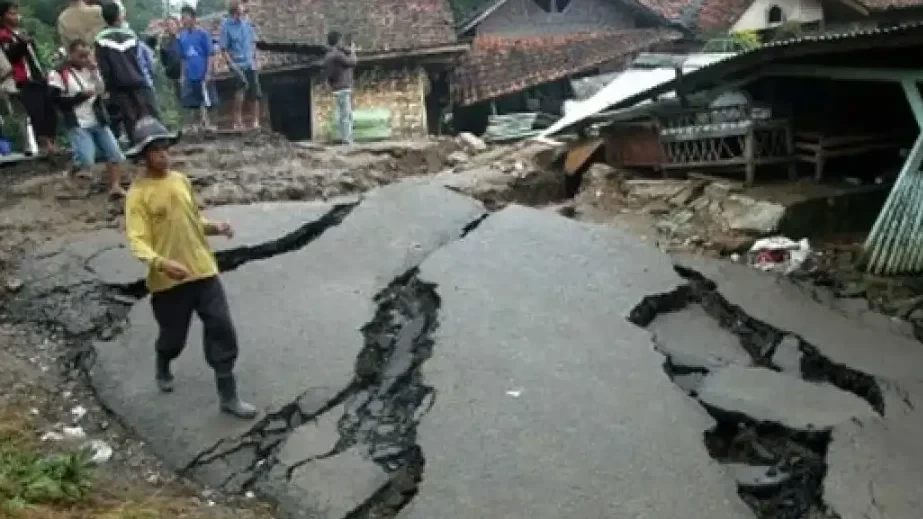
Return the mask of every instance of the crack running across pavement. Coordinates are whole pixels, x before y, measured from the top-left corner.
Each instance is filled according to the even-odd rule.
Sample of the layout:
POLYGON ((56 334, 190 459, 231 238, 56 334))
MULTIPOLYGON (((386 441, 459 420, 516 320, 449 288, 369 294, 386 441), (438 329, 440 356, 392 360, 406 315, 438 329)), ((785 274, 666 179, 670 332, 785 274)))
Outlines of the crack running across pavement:
MULTIPOLYGON (((262 484, 273 477, 274 469, 283 468, 285 482, 292 480, 298 470, 309 467, 311 463, 335 457, 351 449, 358 449, 361 456, 376 463, 388 477, 381 487, 346 515, 343 519, 363 519, 371 517, 393 517, 415 497, 425 466, 425 458, 417 438, 417 425, 435 403, 436 390, 425 381, 421 366, 431 357, 434 344, 432 336, 438 326, 438 312, 441 302, 436 285, 422 280, 417 267, 412 267, 394 279, 373 298, 376 310, 371 320, 362 327, 363 345, 356 358, 353 377, 338 394, 319 409, 300 404, 305 394, 279 410, 269 413, 244 434, 234 439, 220 441, 191 461, 180 473, 193 474, 216 462, 230 460, 234 467, 221 486, 222 491, 234 493, 262 490, 262 484), (286 441, 299 427, 317 420, 335 409, 344 409, 337 421, 338 440, 328 452, 282 466, 280 453, 286 441)), ((485 213, 463 227, 457 239, 463 239, 490 215, 485 213)))
MULTIPOLYGON (((838 517, 823 501, 823 481, 827 470, 826 457, 831 438, 831 429, 799 430, 697 401, 717 424, 705 433, 704 441, 710 456, 726 466, 737 481, 739 495, 761 519, 834 519, 838 517)), ((691 304, 700 304, 708 316, 737 337, 743 350, 750 356, 754 367, 777 371, 782 371, 772 360, 777 349, 784 340, 790 340, 793 335, 752 317, 720 295, 716 284, 693 269, 676 266, 676 272, 688 282, 667 293, 648 296, 630 312, 629 321, 642 328, 648 328, 660 314, 681 311, 691 304)), ((797 346, 800 353, 800 377, 807 381, 828 383, 865 401, 879 414, 885 413, 882 390, 874 377, 830 360, 815 346, 797 336, 797 346)), ((665 354, 664 371, 671 380, 692 397, 697 397, 697 388, 712 369, 704 366, 686 366, 675 364, 670 354, 665 354)))

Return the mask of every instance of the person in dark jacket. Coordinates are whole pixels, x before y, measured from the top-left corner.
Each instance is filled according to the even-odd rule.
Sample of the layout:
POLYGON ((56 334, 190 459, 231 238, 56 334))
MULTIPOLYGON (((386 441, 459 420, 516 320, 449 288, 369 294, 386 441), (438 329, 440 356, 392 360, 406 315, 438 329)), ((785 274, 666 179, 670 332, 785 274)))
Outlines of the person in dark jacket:
POLYGON ((104 84, 97 67, 91 58, 89 45, 82 40, 76 38, 68 45, 68 59, 60 69, 49 74, 49 85, 54 99, 62 114, 63 121, 69 130, 69 137, 73 151, 73 165, 68 177, 71 178, 85 174, 95 165, 98 150, 106 164, 110 198, 122 198, 125 193, 120 184, 121 176, 120 164, 125 160, 117 141, 109 127, 108 115, 101 97, 104 91, 104 84))
POLYGON ((328 41, 329 49, 323 60, 323 65, 326 72, 328 83, 334 95, 336 103, 336 117, 339 134, 342 142, 346 144, 353 144, 352 128, 353 130, 352 99, 353 74, 357 61, 355 44, 350 42, 348 47, 344 47, 342 35, 336 31, 331 31, 328 35, 328 41))
POLYGON ((12 67, 12 77, 15 83, 17 92, 15 97, 23 107, 43 152, 52 154, 55 150, 57 115, 51 102, 46 75, 34 49, 32 38, 19 28, 20 20, 18 5, 10 1, 1 1, 0 6, 0 46, 12 67))
POLYGON ((121 11, 116 3, 108 2, 103 5, 103 16, 108 26, 97 35, 95 43, 96 60, 107 91, 113 104, 117 106, 129 140, 134 143, 133 133, 136 122, 146 115, 151 115, 145 103, 145 92, 148 87, 138 56, 138 47, 140 43, 136 34, 131 29, 123 27, 121 11))
POLYGON ((165 74, 170 82, 178 101, 182 101, 182 89, 180 81, 182 70, 182 56, 179 51, 177 43, 177 33, 179 29, 179 22, 174 18, 169 18, 166 23, 166 27, 159 44, 159 48, 160 60, 164 68, 165 74))

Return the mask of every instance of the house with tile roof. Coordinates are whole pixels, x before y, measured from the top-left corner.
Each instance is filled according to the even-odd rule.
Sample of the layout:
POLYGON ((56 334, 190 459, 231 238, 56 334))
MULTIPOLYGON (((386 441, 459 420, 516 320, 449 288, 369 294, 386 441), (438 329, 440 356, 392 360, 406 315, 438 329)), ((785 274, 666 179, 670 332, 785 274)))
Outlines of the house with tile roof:
POLYGON ((452 74, 451 86, 456 128, 479 132, 485 126, 489 113, 534 112, 561 114, 564 99, 572 96, 569 79, 618 69, 625 66, 639 53, 682 38, 683 34, 671 27, 668 21, 632 0, 491 0, 458 25, 458 37, 471 40, 471 50, 461 57, 452 74))
POLYGON ((268 63, 264 68, 270 107, 281 128, 299 126, 299 121, 310 120, 310 138, 322 140, 329 135, 334 103, 324 76, 317 67, 318 53, 310 50, 325 44, 327 32, 336 30, 351 38, 356 43, 359 61, 353 91, 354 110, 383 109, 390 113, 391 136, 408 138, 426 135, 437 124, 440 104, 448 101, 448 73, 457 56, 467 49, 467 45, 459 45, 454 29, 454 20, 448 0, 249 0, 247 9, 258 30, 260 42, 264 48, 277 50, 268 54, 268 63))
MULTIPOLYGON (((265 98, 266 126, 296 140, 326 140, 330 135, 334 101, 320 66, 328 32, 335 30, 349 37, 356 43, 359 62, 356 70, 353 97, 354 110, 379 109, 388 111, 392 138, 408 138, 426 135, 433 125, 438 124, 439 104, 448 102, 448 73, 455 59, 469 47, 457 41, 452 13, 447 0, 244 0, 244 8, 258 32, 257 56, 265 98)), ((230 100, 230 80, 220 78, 223 70, 219 67, 219 100, 230 100)), ((215 120, 222 121, 229 103, 222 103, 215 120)))
POLYGON ((701 37, 744 31, 767 32, 785 24, 799 25, 804 32, 827 31, 892 24, 923 19, 923 0, 637 0, 639 4, 664 19, 701 37))

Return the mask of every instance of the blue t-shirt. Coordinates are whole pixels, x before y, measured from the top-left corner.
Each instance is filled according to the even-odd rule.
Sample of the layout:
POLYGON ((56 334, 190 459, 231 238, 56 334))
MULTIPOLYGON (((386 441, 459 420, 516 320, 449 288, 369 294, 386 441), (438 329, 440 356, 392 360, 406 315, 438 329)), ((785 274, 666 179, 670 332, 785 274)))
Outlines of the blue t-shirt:
POLYGON ((254 54, 254 44, 256 40, 256 32, 253 26, 248 20, 231 17, 226 17, 223 21, 221 26, 219 42, 219 46, 226 51, 227 51, 235 65, 242 68, 253 68, 254 54))
POLYGON ((196 81, 200 81, 204 79, 208 70, 208 62, 209 56, 213 54, 213 48, 211 35, 203 29, 198 27, 191 30, 184 29, 179 34, 176 40, 176 44, 183 63, 183 70, 186 80, 196 81))

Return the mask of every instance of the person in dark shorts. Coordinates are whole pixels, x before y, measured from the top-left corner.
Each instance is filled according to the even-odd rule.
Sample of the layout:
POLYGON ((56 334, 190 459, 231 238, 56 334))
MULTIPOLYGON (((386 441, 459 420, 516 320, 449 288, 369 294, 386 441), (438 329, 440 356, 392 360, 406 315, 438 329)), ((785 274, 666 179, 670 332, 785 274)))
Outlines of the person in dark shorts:
POLYGON ((239 0, 230 0, 228 4, 229 15, 221 23, 219 43, 223 55, 236 79, 236 90, 233 107, 234 129, 243 129, 243 104, 245 100, 249 104, 252 129, 260 129, 260 101, 262 97, 262 92, 255 54, 256 34, 255 28, 245 14, 239 0))
POLYGON ((175 390, 171 364, 184 350, 193 313, 197 314, 203 325, 204 335, 203 340, 206 360, 214 371, 221 411, 242 419, 251 419, 257 415, 256 407, 241 400, 238 395, 234 369, 238 354, 237 335, 214 255, 206 237, 212 235, 233 236, 233 229, 228 222, 213 222, 201 215, 188 177, 170 169, 169 147, 178 140, 178 135, 168 133, 161 123, 150 116, 140 121, 136 128, 137 144, 125 153, 132 158, 144 158, 145 172, 134 179, 126 198, 126 226, 131 252, 148 266, 147 286, 151 294, 151 305, 159 330, 155 345, 155 382, 162 392, 169 393, 175 390))
POLYGON ((182 97, 182 106, 192 114, 198 111, 201 129, 208 131, 214 130, 209 121, 208 112, 215 104, 215 90, 211 78, 213 67, 213 61, 214 49, 211 36, 207 31, 198 25, 196 12, 193 7, 186 5, 182 9, 182 28, 177 37, 177 45, 183 63, 181 80, 183 92, 182 97))
POLYGON ((57 127, 57 115, 54 104, 51 99, 47 78, 35 51, 32 38, 19 28, 20 23, 19 8, 13 1, 1 1, 0 6, 0 46, 12 66, 12 75, 17 91, 16 98, 24 108, 36 137, 43 152, 49 154, 54 152, 57 127))

